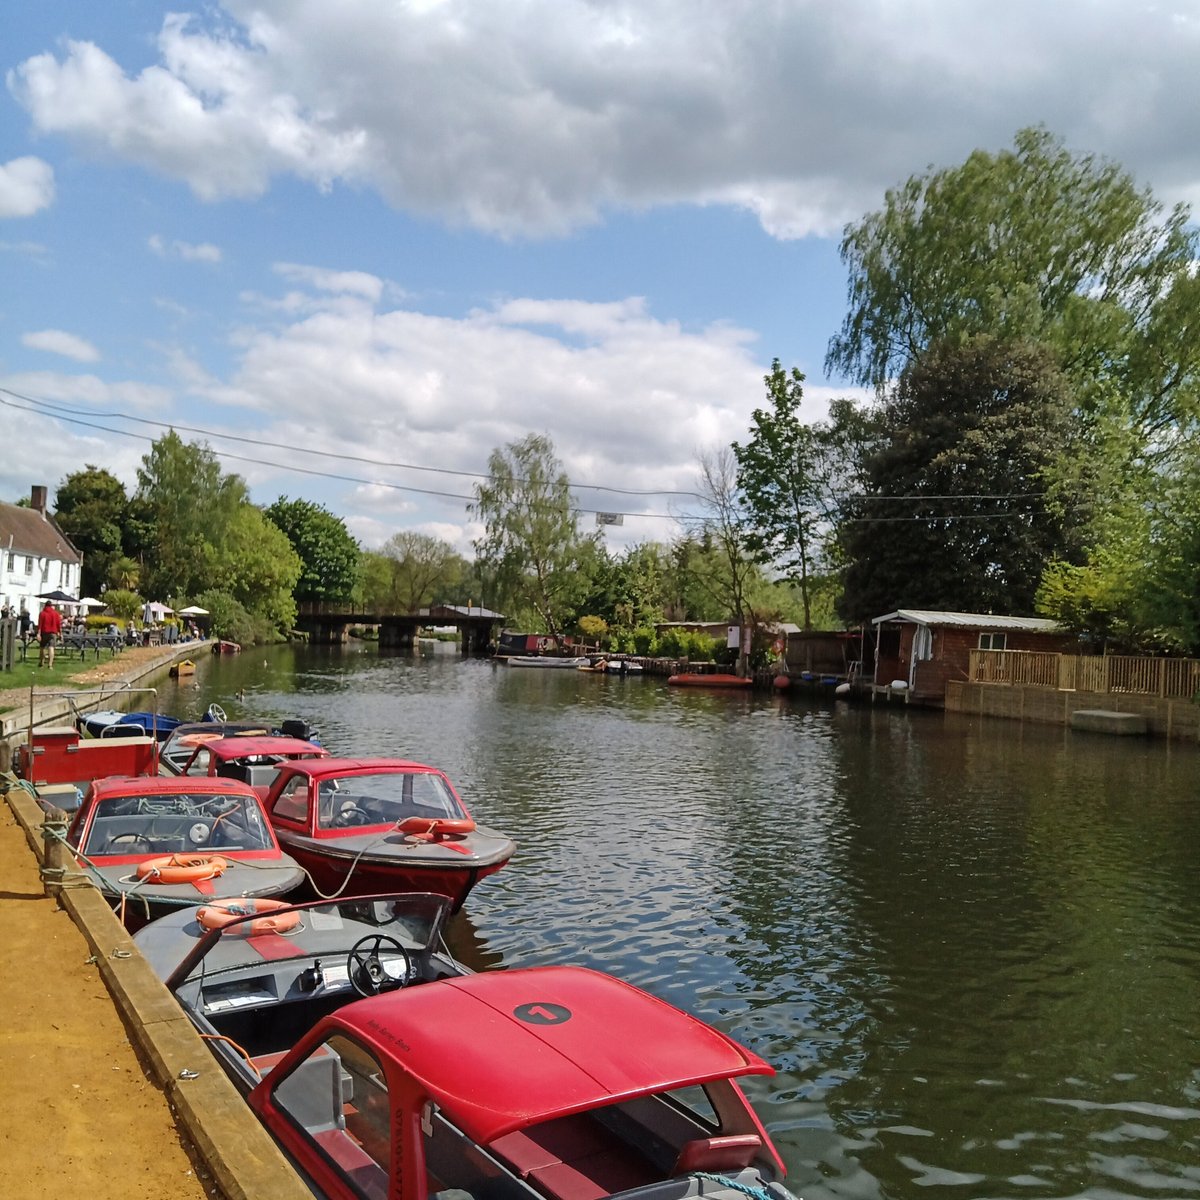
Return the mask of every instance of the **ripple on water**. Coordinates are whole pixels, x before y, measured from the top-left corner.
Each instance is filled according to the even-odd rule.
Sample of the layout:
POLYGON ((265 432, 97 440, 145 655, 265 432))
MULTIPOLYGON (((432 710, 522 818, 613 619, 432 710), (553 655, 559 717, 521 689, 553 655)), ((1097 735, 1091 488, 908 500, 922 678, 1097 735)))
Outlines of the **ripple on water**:
POLYGON ((451 933, 456 952, 477 967, 571 960, 614 972, 705 1018, 749 1044, 780 1070, 746 1082, 806 1200, 877 1200, 947 1189, 956 1197, 1164 1197, 1198 1192, 1200 1008, 1200 901, 1193 861, 1200 830, 1195 784, 1200 756, 1190 748, 1077 738, 1064 731, 897 709, 819 705, 800 697, 688 693, 652 679, 616 681, 572 672, 521 672, 441 655, 426 660, 286 649, 212 664, 197 694, 235 711, 310 719, 338 752, 404 754, 445 768, 478 819, 517 837, 513 863, 478 887, 451 933))

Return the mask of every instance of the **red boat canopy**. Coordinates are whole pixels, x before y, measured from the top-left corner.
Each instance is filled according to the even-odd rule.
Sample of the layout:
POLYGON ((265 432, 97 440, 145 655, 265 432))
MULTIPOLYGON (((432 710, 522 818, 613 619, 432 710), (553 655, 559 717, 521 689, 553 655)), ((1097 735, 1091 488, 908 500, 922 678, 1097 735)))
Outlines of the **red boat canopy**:
POLYGON ((554 1118, 661 1091, 742 1075, 774 1073, 766 1062, 719 1031, 636 988, 611 977, 580 967, 544 967, 481 973, 370 999, 339 1010, 336 1021, 403 1066, 469 1137, 485 1146, 510 1132, 554 1118), (471 1031, 469 1038, 457 1043, 453 1030, 471 1031))
POLYGON ((225 761, 257 756, 261 757, 298 756, 317 758, 329 756, 329 751, 316 744, 291 737, 271 735, 220 737, 211 740, 197 741, 197 745, 203 744, 213 757, 225 761))

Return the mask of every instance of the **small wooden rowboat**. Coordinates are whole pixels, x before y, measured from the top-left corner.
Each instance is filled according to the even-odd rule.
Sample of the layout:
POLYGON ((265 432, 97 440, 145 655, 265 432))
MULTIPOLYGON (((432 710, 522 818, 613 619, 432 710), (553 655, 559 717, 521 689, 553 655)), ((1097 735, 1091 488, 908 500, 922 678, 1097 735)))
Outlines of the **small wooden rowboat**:
POLYGON ((188 659, 172 665, 169 671, 171 677, 179 678, 193 675, 196 670, 196 665, 193 660, 188 659))

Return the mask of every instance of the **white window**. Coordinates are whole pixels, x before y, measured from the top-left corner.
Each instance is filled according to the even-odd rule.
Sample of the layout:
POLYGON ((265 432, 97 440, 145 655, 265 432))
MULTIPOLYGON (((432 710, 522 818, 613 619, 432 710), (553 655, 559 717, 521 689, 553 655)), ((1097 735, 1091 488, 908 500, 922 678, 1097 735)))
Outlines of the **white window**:
POLYGON ((1006 650, 1006 633, 989 633, 981 632, 979 635, 979 649, 984 650, 1006 650))
POLYGON ((7 569, 9 573, 15 572, 15 566, 16 556, 14 552, 10 551, 7 557, 7 569))
POLYGON ((25 573, 27 576, 33 574, 33 558, 30 556, 25 556, 25 573))

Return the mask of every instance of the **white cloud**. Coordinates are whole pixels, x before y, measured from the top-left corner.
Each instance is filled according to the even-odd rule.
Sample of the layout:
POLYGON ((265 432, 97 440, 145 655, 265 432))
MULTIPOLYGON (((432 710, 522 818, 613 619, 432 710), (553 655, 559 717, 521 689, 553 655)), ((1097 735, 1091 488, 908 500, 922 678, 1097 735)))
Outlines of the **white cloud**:
POLYGON ((95 362, 100 360, 100 353, 91 343, 82 338, 64 331, 51 329, 23 334, 21 338, 22 344, 31 349, 35 349, 67 357, 80 362, 95 362))
POLYGON ((177 258, 183 261, 193 262, 219 263, 224 255, 219 247, 210 243, 190 243, 178 240, 168 241, 158 234, 148 236, 147 242, 151 250, 161 258, 177 258))
POLYGON ((287 281, 312 287, 323 292, 357 295, 374 303, 383 295, 384 281, 375 276, 361 271, 338 271, 319 268, 314 266, 289 263, 276 263, 273 270, 287 281))
POLYGON ((458 0, 407 6, 343 0, 336 5, 279 0, 225 0, 223 10, 164 19, 155 64, 131 75, 95 43, 67 42, 61 57, 39 53, 8 72, 9 85, 41 134, 63 134, 89 148, 184 181, 203 198, 260 196, 277 175, 291 175, 326 189, 338 184, 372 187, 397 207, 508 236, 557 234, 600 218, 607 209, 686 203, 733 205, 748 210, 777 237, 829 234, 881 199, 883 189, 930 163, 959 162, 973 147, 1008 145, 1016 128, 1041 121, 1075 147, 1117 157, 1168 197, 1200 198, 1200 173, 1192 133, 1200 95, 1200 22, 1171 8, 1114 0, 1014 0, 1002 6, 955 5, 939 0, 845 0, 837 5, 749 0, 535 0, 491 7, 458 0))
POLYGON ((55 184, 53 168, 47 163, 36 157, 24 156, 0 164, 0 218, 28 217, 51 205, 55 197, 55 184))

